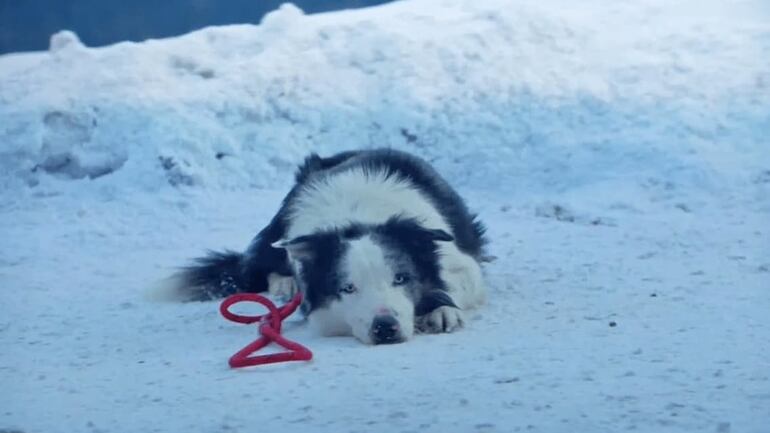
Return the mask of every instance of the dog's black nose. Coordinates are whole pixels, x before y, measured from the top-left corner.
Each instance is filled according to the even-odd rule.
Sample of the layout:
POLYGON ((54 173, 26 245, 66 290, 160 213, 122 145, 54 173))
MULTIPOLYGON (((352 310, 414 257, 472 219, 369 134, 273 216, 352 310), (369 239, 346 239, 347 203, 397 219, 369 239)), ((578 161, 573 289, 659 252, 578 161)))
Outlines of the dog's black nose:
POLYGON ((373 321, 371 329, 371 334, 374 344, 387 344, 401 342, 401 337, 400 328, 397 320, 393 316, 387 315, 377 316, 373 321))

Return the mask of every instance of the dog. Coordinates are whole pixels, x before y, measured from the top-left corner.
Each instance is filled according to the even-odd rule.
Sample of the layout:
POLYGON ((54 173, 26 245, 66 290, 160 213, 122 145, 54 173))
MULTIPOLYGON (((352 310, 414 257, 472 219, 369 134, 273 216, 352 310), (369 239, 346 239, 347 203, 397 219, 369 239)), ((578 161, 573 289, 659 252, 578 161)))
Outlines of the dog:
POLYGON ((484 225, 468 209, 462 198, 427 162, 411 154, 391 149, 344 151, 326 158, 311 153, 295 173, 295 184, 268 225, 255 236, 245 252, 213 252, 181 270, 176 279, 176 293, 185 300, 208 300, 240 292, 268 292, 274 295, 290 296, 299 290, 303 295, 302 312, 323 336, 352 335, 365 344, 386 344, 407 341, 417 332, 429 333, 452 332, 464 326, 463 311, 484 303, 485 291, 481 267, 487 242, 484 225))

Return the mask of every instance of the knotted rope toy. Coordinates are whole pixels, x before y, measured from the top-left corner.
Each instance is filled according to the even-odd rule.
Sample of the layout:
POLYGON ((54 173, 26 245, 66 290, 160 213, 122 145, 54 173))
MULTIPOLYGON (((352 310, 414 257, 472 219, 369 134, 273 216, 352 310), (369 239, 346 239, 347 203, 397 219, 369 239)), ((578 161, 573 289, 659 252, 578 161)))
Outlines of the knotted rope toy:
POLYGON ((304 346, 288 339, 280 334, 282 321, 293 313, 302 302, 302 295, 298 292, 288 303, 279 308, 270 300, 262 295, 251 293, 240 293, 229 296, 220 304, 220 313, 227 319, 236 323, 249 324, 260 322, 259 329, 260 337, 233 355, 229 360, 230 368, 237 368, 291 361, 308 361, 312 359, 312 352, 304 346), (229 307, 239 302, 256 302, 268 308, 268 314, 253 316, 239 315, 229 311, 229 307), (266 346, 273 341, 288 351, 263 355, 252 355, 266 346))

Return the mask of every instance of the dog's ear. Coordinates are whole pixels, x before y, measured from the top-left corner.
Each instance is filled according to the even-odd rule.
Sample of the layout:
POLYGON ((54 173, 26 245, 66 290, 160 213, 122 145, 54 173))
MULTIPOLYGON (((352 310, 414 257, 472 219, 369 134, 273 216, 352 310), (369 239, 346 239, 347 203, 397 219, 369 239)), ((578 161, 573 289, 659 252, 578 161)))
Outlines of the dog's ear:
POLYGON ((341 247, 341 240, 337 232, 322 232, 301 236, 291 239, 283 239, 271 244, 272 247, 286 250, 292 260, 307 262, 321 259, 325 256, 332 256, 338 252, 341 247))
POLYGON ((449 242, 454 241, 454 237, 450 234, 443 230, 439 229, 424 229, 430 236, 432 240, 436 241, 440 241, 449 242))
POLYGON ((408 218, 400 216, 393 216, 377 230, 385 234, 392 236, 407 243, 415 244, 422 244, 433 241, 450 242, 454 240, 454 237, 446 231, 441 229, 432 229, 424 227, 419 221, 413 218, 408 218))
POLYGON ((303 261, 312 260, 315 255, 314 242, 313 242, 315 235, 305 235, 290 239, 283 239, 271 244, 272 247, 286 250, 289 255, 292 259, 303 261))

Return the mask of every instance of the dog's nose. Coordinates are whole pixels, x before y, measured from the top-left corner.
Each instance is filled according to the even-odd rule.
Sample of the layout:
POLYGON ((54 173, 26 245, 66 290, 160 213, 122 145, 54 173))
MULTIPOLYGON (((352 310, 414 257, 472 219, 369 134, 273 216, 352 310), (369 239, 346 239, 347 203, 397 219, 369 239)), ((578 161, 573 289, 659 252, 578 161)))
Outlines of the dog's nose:
POLYGON ((392 315, 382 315, 374 318, 371 329, 371 334, 374 344, 388 344, 400 342, 401 338, 400 328, 397 320, 392 315))

